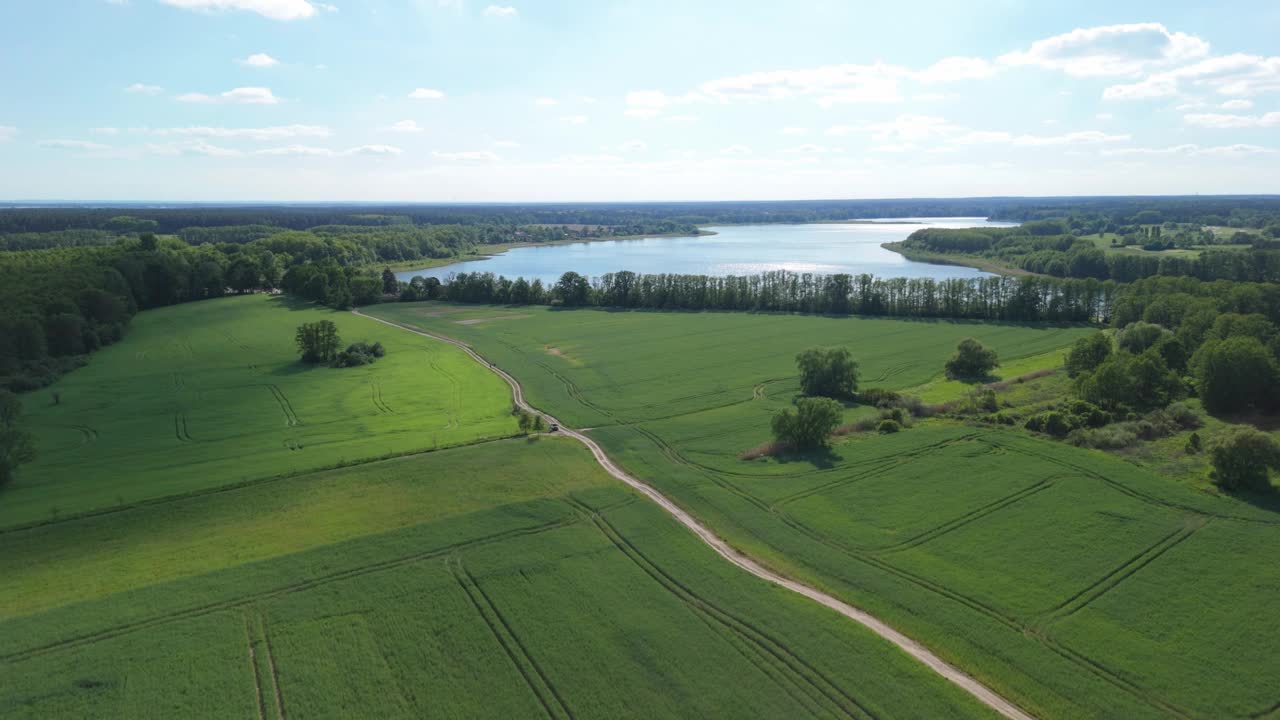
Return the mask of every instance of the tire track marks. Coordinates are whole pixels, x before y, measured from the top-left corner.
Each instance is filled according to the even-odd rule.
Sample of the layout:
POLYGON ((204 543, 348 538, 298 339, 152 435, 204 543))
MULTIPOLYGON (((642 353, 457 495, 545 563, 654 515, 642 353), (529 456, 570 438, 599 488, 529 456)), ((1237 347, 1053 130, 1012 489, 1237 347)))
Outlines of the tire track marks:
POLYGON ((447 564, 458 584, 466 595, 473 607, 523 678, 527 686, 540 703, 547 716, 553 720, 575 720, 575 716, 546 674, 537 663, 493 602, 474 577, 464 566, 460 557, 454 555, 447 560, 447 564))
POLYGON ((301 421, 298 417, 287 397, 277 385, 272 384, 261 385, 266 388, 271 392, 273 398, 276 402, 285 418, 286 425, 290 427, 294 427, 302 425, 301 421))

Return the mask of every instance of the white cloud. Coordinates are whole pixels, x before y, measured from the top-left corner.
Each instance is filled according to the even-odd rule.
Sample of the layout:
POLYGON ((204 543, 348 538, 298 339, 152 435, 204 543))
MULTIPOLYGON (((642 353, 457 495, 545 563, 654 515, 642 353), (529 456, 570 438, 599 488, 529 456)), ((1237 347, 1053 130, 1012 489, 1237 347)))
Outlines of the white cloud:
POLYGON ((413 119, 407 119, 396 122, 386 129, 390 131, 404 133, 420 133, 426 129, 421 127, 413 119))
POLYGON ((256 53, 236 62, 242 65, 257 68, 269 68, 280 64, 280 61, 265 53, 256 53))
POLYGON ((585 115, 569 115, 560 117, 562 122, 572 125, 579 125, 586 124, 589 120, 585 115))
POLYGON ((256 155, 277 156, 332 157, 362 155, 398 155, 403 152, 400 148, 388 145, 365 145, 351 148, 341 151, 336 151, 329 148, 296 144, 287 146, 266 149, 257 151, 256 155))
POLYGON ((1185 115, 1183 119, 1188 124, 1200 127, 1220 129, 1258 128, 1280 126, 1280 112, 1270 112, 1260 115, 1246 115, 1207 113, 1185 115))
POLYGON ((1130 148, 1115 148, 1102 150, 1102 154, 1108 156, 1156 155, 1169 155, 1190 154, 1200 150, 1199 146, 1195 144, 1184 144, 1162 148, 1144 148, 1140 147, 1130 148))
POLYGON ((997 59, 999 63, 1011 66, 1033 66, 1061 71, 1077 77, 1135 75, 1151 67, 1182 62, 1205 56, 1210 48, 1207 42, 1195 36, 1179 32, 1171 32, 1161 23, 1136 23, 1084 28, 1034 42, 1028 49, 1004 54, 997 59))
POLYGON ((1181 91, 1184 84, 1230 96, 1252 96, 1267 92, 1280 91, 1280 57, 1266 57, 1238 53, 1230 55, 1209 58, 1187 66, 1151 75, 1136 83, 1112 86, 1105 89, 1103 97, 1107 99, 1141 99, 1176 95, 1181 91))
POLYGON ((196 140, 184 146, 186 151, 192 153, 200 154, 212 157, 237 157, 243 154, 241 151, 213 145, 203 140, 196 140))
POLYGON ((753 150, 749 147, 741 144, 735 144, 722 149, 720 153, 724 155, 744 156, 752 154, 753 150))
POLYGON ((803 154, 824 154, 838 151, 838 149, 834 149, 827 146, 809 143, 786 149, 782 151, 786 153, 803 154))
POLYGON ((655 117, 676 106, 702 101, 706 99, 697 93, 688 93, 678 96, 673 96, 661 91, 653 90, 630 91, 625 98, 625 102, 628 107, 624 114, 633 117, 650 118, 655 117))
MULTIPOLYGON (((904 114, 891 121, 866 125, 860 128, 871 133, 875 140, 883 142, 889 141, 912 142, 953 134, 961 129, 940 117, 904 114)), ((827 132, 833 135, 841 134, 835 127, 827 132)))
POLYGON ((483 16, 500 19, 514 19, 518 16, 518 12, 516 8, 509 6, 489 5, 483 10, 483 16))
POLYGON ((1247 110, 1252 108, 1254 104, 1252 101, 1243 99, 1235 99, 1223 102, 1220 106, 1222 109, 1231 110, 1247 110))
POLYGON ((1013 138, 1012 144, 1022 146, 1048 146, 1105 143, 1126 141, 1132 138, 1127 134, 1109 134, 1099 131, 1080 131, 1053 136, 1043 136, 1023 135, 1013 138))
POLYGON ((399 155, 403 152, 401 148, 395 146, 380 144, 374 144, 372 145, 364 145, 350 148, 342 152, 343 155, 387 156, 399 155))
POLYGON ((318 9, 336 11, 335 7, 321 3, 314 3, 307 0, 159 0, 164 4, 183 9, 198 11, 215 11, 236 10, 254 12, 273 20, 294 20, 312 17, 318 9))
POLYGON ((157 95, 164 89, 158 86, 142 84, 143 83, 135 83, 125 88, 125 92, 134 94, 157 95))
POLYGON ((647 143, 639 140, 632 140, 621 143, 618 147, 618 151, 625 153, 642 152, 648 149, 647 143))
POLYGON ((248 139, 262 141, 274 140, 297 137, 328 137, 333 133, 329 127, 296 124, 292 125, 255 128, 237 128, 198 126, 167 128, 130 128, 131 133, 158 136, 176 136, 233 139, 248 139))
POLYGON ((46 140, 38 143, 39 146, 48 148, 57 149, 89 151, 103 151, 110 150, 112 146, 94 142, 79 140, 46 140))
POLYGON ((1109 113, 1097 113, 1094 118, 1101 121, 1108 121, 1114 119, 1113 114, 1109 113))
POLYGON ((816 97, 819 105, 828 106, 840 103, 879 103, 900 101, 899 80, 910 73, 905 68, 879 63, 869 65, 845 64, 799 69, 758 72, 712 80, 699 86, 699 91, 707 97, 722 102, 749 100, 777 100, 803 96, 816 97))
POLYGON ((623 158, 615 155, 607 154, 585 155, 574 155, 564 156, 556 159, 556 163, 575 165, 608 164, 623 162, 623 158))
POLYGON ((807 134, 810 130, 808 128, 800 127, 784 127, 779 132, 784 135, 789 136, 799 136, 807 134))
POLYGON ((96 128, 91 128, 90 131, 92 134, 113 136, 117 135, 121 132, 118 128, 110 127, 98 127, 96 128))
POLYGON ((979 58, 955 56, 942 59, 924 70, 913 73, 913 77, 923 83, 931 83, 952 82, 964 80, 979 79, 990 77, 998 71, 998 67, 985 59, 979 58))
POLYGON ((558 101, 556 99, 549 97, 540 97, 535 100, 534 104, 541 107, 549 107, 557 105, 558 101))
POLYGON ((1278 153, 1277 149, 1248 144, 1232 144, 1234 145, 1205 148, 1196 153, 1200 155, 1225 156, 1231 157, 1247 155, 1270 154, 1278 153))
POLYGON ((516 148, 520 147, 520 143, 510 140, 496 140, 492 143, 494 147, 503 148, 516 148))
POLYGON ((1141 147, 1108 149, 1101 152, 1105 156, 1142 156, 1239 157, 1251 155, 1271 155, 1280 151, 1272 148, 1248 144, 1236 144, 1223 146, 1203 147, 1196 144, 1183 144, 1162 148, 1145 148, 1141 147))
POLYGON ((273 94, 270 89, 261 87, 239 87, 213 96, 202 93, 187 93, 176 97, 178 101, 191 103, 214 104, 277 104, 282 101, 273 94))
POLYGON ((438 152, 432 152, 432 156, 445 161, 464 162, 497 162, 502 158, 492 151, 480 150, 478 151, 438 152))
POLYGON ((417 88, 408 95, 409 99, 428 100, 444 99, 445 93, 437 89, 425 88, 417 88))
POLYGON ((5 142, 10 140, 18 134, 18 129, 13 126, 0 126, 0 142, 5 142))

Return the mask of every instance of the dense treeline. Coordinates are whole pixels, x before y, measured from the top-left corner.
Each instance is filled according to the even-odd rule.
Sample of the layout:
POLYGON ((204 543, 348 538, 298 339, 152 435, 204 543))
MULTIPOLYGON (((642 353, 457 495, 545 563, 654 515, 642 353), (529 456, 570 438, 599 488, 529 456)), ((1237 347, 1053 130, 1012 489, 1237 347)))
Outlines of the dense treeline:
MULTIPOLYGON (((1092 240, 1072 234, 1069 220, 1036 220, 1015 228, 977 228, 960 230, 932 228, 918 230, 897 246, 909 257, 916 251, 934 254, 987 258, 1008 266, 1055 277, 1088 278, 1126 282, 1159 275, 1192 277, 1202 280, 1222 279, 1251 282, 1274 282, 1280 279, 1280 253, 1264 235, 1254 235, 1256 245, 1246 250, 1207 249, 1196 255, 1149 255, 1134 253, 1109 253, 1096 246, 1092 240)), ((1147 237, 1161 243, 1160 225, 1147 228, 1147 237)), ((1133 229, 1126 226, 1115 229, 1121 233, 1133 229)))
MULTIPOLYGON (((775 271, 749 276, 642 274, 625 271, 590 279, 575 272, 565 273, 558 282, 548 287, 539 280, 511 279, 487 273, 459 273, 443 283, 431 278, 415 278, 392 289, 381 285, 380 279, 348 275, 355 304, 393 298, 405 301, 438 299, 469 303, 536 304, 570 307, 592 306, 672 310, 724 310, 876 315, 880 316, 1021 321, 1090 322, 1108 319, 1116 284, 1091 280, 1063 280, 1035 277, 1001 277, 937 280, 929 279, 879 278, 869 275, 821 275, 775 271), (362 295, 355 290, 357 285, 370 291, 362 295)), ((313 288, 302 296, 323 302, 317 291, 341 283, 339 266, 315 264, 294 268, 295 282, 286 277, 286 291, 301 286, 313 288)), ((338 308, 348 296, 339 289, 336 295, 338 308)))
POLYGON ((133 315, 140 310, 275 286, 288 264, 307 260, 278 255, 263 247, 238 246, 222 247, 207 246, 191 247, 180 242, 159 240, 153 235, 145 234, 139 239, 122 241, 109 246, 71 247, 0 253, 0 302, 6 310, 0 320, 0 386, 19 392, 46 385, 61 373, 80 364, 86 354, 121 339, 133 315))
POLYGON ((628 226, 624 234, 654 234, 678 231, 660 229, 663 222, 679 226, 736 223, 802 223, 867 218, 966 216, 1013 220, 1031 220, 1075 215, 1085 224, 1100 228, 1110 224, 1157 224, 1169 221, 1204 225, 1260 228, 1280 222, 1280 198, 1272 196, 1123 197, 906 199, 737 202, 454 205, 399 204, 383 205, 197 206, 107 208, 51 207, 0 209, 0 234, 83 228, 99 229, 122 214, 157 225, 133 230, 172 233, 191 227, 266 225, 301 230, 323 225, 466 225, 491 223, 513 226, 542 224, 628 226))
POLYGON ((127 237, 108 230, 74 229, 49 232, 31 233, 18 233, 0 236, 0 251, 13 251, 45 249, 59 247, 71 247, 109 245, 127 237))

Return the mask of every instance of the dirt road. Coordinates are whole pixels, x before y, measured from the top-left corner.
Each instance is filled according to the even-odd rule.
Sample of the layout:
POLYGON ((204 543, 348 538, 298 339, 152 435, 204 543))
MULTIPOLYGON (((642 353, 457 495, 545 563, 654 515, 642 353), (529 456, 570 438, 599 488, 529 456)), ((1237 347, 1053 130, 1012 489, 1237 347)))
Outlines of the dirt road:
POLYGON ((919 643, 866 612, 806 584, 776 573, 735 549, 671 500, 647 484, 631 476, 615 464, 595 441, 578 431, 569 428, 550 415, 529 405, 524 397, 521 385, 513 376, 489 362, 466 343, 452 338, 407 327, 353 310, 354 314, 409 332, 459 347, 480 363, 490 368, 510 385, 516 406, 543 415, 548 421, 559 424, 560 432, 583 443, 608 473, 648 497, 695 534, 727 561, 758 577, 811 599, 870 629, 1004 717, 1014 720, 1035 720, 1032 716, 969 675, 943 660, 919 643))

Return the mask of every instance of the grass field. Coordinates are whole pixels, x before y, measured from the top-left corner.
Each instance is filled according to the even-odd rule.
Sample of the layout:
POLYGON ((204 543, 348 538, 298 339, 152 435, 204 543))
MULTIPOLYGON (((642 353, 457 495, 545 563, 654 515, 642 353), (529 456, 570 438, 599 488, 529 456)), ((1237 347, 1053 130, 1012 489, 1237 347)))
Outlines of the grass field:
POLYGON ((852 435, 823 456, 743 461, 739 454, 768 437, 768 417, 798 392, 792 357, 810 345, 846 345, 862 363, 864 386, 927 389, 941 400, 952 389, 936 377, 958 338, 972 335, 1000 352, 1008 372, 1043 367, 1084 329, 733 314, 576 311, 427 304, 379 306, 371 313, 464 340, 522 381, 530 401, 594 436, 626 469, 658 487, 742 549, 876 613, 1043 718, 1269 717, 1280 698, 1271 679, 1280 673, 1280 624, 1265 621, 1280 584, 1273 557, 1280 534, 1280 514, 1166 480, 1113 457, 1031 437, 1023 433, 932 420, 895 436, 852 435))
POLYGON ((374 462, 0 533, 0 568, 7 580, 0 594, 0 717, 12 718, 85 717, 154 718, 545 717, 558 718, 762 717, 869 718, 988 717, 983 707, 874 635, 825 609, 728 566, 660 510, 603 473, 586 450, 572 440, 504 440, 374 462))
POLYGON ((0 527, 44 521, 63 516, 132 504, 161 496, 209 490, 235 483, 387 455, 515 434, 506 384, 456 349, 347 314, 295 304, 285 298, 257 295, 170 307, 138 314, 127 340, 93 355, 91 363, 48 389, 23 396, 27 423, 36 437, 38 456, 0 501, 0 527), (371 366, 341 369, 307 366, 299 362, 292 340, 297 325, 327 318, 337 323, 343 341, 379 340, 387 347, 387 356, 371 366))

